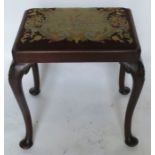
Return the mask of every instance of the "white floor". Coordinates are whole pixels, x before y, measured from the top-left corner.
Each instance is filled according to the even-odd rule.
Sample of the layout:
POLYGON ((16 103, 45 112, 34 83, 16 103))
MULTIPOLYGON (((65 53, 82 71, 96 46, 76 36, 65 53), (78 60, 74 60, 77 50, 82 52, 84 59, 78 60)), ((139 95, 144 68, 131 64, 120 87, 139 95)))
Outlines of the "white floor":
MULTIPOLYGON (((41 80, 41 92, 39 96, 35 97, 31 96, 28 92, 28 90, 33 84, 31 72, 24 78, 23 82, 25 93, 32 116, 34 129, 34 144, 32 148, 28 150, 23 150, 18 146, 18 142, 23 138, 25 130, 22 117, 14 97, 11 91, 6 78, 5 85, 5 155, 44 155, 116 155, 150 155, 150 84, 148 76, 146 74, 146 81, 133 118, 133 133, 138 137, 140 142, 138 146, 134 148, 129 148, 124 144, 123 127, 124 115, 129 96, 123 96, 118 93, 118 81, 119 65, 116 63, 87 63, 79 64, 39 64, 41 80)), ((131 87, 131 78, 128 74, 127 78, 127 82, 131 87)), ((9 62, 6 67, 8 70, 9 62)))

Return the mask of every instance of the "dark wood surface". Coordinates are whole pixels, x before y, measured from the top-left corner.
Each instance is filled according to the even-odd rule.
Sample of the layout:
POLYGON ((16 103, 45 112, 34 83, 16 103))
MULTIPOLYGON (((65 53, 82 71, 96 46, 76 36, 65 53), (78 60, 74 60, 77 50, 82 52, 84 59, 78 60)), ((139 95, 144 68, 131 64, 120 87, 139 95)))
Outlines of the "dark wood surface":
POLYGON ((132 147, 138 145, 138 139, 132 135, 132 118, 134 111, 136 105, 144 83, 145 72, 143 64, 140 57, 140 53, 141 51, 131 13, 129 9, 126 10, 127 15, 130 25, 130 30, 134 40, 132 44, 124 43, 109 42, 103 43, 96 43, 87 41, 76 44, 65 40, 57 43, 51 44, 45 41, 46 40, 34 43, 21 44, 19 40, 21 36, 23 29, 23 25, 26 17, 27 11, 25 14, 21 25, 12 51, 13 53, 13 62, 11 65, 9 72, 9 82, 20 108, 24 119, 26 130, 26 134, 24 139, 20 142, 20 146, 25 149, 30 148, 33 144, 33 139, 32 124, 30 112, 26 101, 22 87, 22 81, 23 75, 28 73, 31 67, 32 68, 34 80, 34 87, 29 90, 32 95, 38 95, 40 91, 39 77, 39 73, 37 63, 54 62, 116 62, 120 63, 119 88, 119 92, 124 95, 126 95, 130 92, 129 88, 125 86, 125 74, 127 73, 131 74, 133 81, 133 86, 127 108, 126 112, 124 128, 125 142, 127 145, 132 147))

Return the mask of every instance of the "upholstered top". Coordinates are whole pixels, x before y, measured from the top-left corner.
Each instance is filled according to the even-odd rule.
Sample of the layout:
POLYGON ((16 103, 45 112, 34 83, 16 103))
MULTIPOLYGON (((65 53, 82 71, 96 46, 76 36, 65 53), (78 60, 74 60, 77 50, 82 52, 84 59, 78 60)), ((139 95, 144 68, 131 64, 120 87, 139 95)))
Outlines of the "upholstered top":
POLYGON ((132 44, 133 40, 132 36, 130 33, 128 20, 126 14, 126 10, 122 8, 69 8, 67 9, 61 8, 54 9, 46 8, 43 9, 31 9, 27 11, 27 16, 24 25, 24 31, 22 35, 20 40, 22 44, 29 43, 37 42, 43 40, 45 40, 50 43, 53 44, 53 43, 65 40, 76 43, 77 44, 84 41, 101 42, 103 43, 107 41, 132 44))
POLYGON ((117 61, 134 61, 138 59, 140 55, 140 47, 137 36, 132 16, 130 10, 125 8, 34 8, 26 11, 19 29, 12 51, 13 53, 13 57, 16 62, 75 62, 110 61, 112 62, 117 61))

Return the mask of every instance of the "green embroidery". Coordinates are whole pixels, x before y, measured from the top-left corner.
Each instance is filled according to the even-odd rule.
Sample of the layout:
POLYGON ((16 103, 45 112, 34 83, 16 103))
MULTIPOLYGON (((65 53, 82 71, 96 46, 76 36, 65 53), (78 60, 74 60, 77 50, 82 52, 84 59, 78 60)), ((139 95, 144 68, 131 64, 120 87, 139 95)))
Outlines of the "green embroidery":
POLYGON ((99 9, 95 8, 62 8, 52 9, 46 8, 48 9, 32 9, 28 10, 26 20, 24 26, 24 32, 21 38, 21 43, 30 42, 34 42, 42 40, 46 40, 51 43, 61 41, 63 40, 72 41, 76 43, 87 41, 101 42, 110 41, 118 42, 122 43, 127 42, 131 44, 133 40, 129 31, 129 24, 126 15, 125 9, 121 8, 103 8, 99 9))

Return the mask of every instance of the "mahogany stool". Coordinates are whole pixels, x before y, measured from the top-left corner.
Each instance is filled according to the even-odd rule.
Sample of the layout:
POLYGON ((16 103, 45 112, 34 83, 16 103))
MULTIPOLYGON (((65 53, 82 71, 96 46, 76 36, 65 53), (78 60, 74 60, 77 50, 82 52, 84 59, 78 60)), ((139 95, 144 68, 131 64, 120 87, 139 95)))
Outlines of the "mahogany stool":
POLYGON ((125 139, 125 143, 129 146, 136 146, 138 143, 138 139, 133 136, 131 130, 132 117, 135 107, 143 86, 144 80, 144 67, 141 58, 141 51, 133 20, 130 10, 125 8, 34 8, 26 11, 25 13, 12 50, 13 58, 13 62, 11 65, 9 72, 9 82, 22 113, 25 122, 26 132, 25 138, 20 142, 20 146, 25 149, 29 148, 33 145, 32 138, 33 138, 31 117, 22 88, 22 81, 23 75, 28 73, 28 72, 32 67, 34 80, 34 87, 29 90, 32 95, 38 95, 40 91, 38 66, 37 63, 72 62, 116 62, 120 63, 119 88, 119 92, 124 95, 128 94, 131 90, 124 85, 125 77, 125 73, 130 73, 133 79, 133 85, 129 101, 126 112, 124 129, 125 139))

